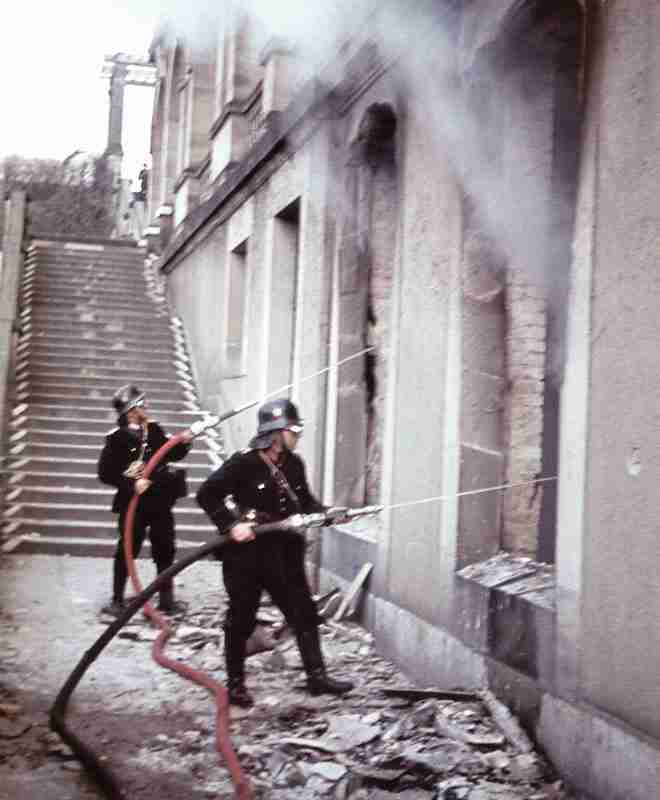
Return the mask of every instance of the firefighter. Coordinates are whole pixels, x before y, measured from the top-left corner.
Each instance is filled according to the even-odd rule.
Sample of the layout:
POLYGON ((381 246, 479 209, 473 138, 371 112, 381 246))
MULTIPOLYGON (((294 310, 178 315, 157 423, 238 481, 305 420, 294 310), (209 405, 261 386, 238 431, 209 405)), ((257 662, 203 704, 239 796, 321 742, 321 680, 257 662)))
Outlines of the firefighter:
POLYGON ((222 551, 224 582, 229 602, 224 625, 225 655, 230 703, 246 708, 253 705, 254 699, 245 684, 244 665, 247 640, 254 629, 262 590, 266 590, 295 633, 307 679, 307 689, 312 694, 342 694, 352 689, 351 682, 335 680, 327 675, 321 650, 316 606, 312 598, 305 571, 305 539, 294 530, 265 533, 257 538, 253 529, 256 522, 281 520, 295 513, 305 513, 326 510, 309 490, 303 460, 294 452, 303 430, 303 424, 296 407, 290 400, 281 399, 265 403, 258 411, 258 429, 247 450, 236 453, 206 479, 197 493, 197 501, 221 532, 229 534, 229 541, 222 551), (253 520, 237 519, 229 497, 241 512, 248 512, 253 520))
MULTIPOLYGON (((170 450, 148 479, 143 476, 144 469, 151 456, 169 439, 158 423, 150 420, 146 411, 145 394, 138 387, 129 384, 121 387, 113 396, 112 404, 118 415, 118 426, 108 433, 98 463, 98 478, 117 489, 112 502, 112 512, 118 514, 118 526, 119 536, 114 557, 112 601, 102 610, 117 616, 124 608, 124 594, 128 575, 123 540, 127 510, 132 497, 136 492, 140 497, 134 520, 133 539, 133 553, 137 559, 146 534, 149 535, 153 560, 159 574, 173 564, 175 552, 175 527, 172 509, 177 499, 186 495, 185 471, 167 466, 167 461, 177 461, 185 457, 190 449, 191 434, 184 434, 184 440, 170 450)), ((174 613, 178 607, 174 600, 172 582, 162 587, 159 596, 159 608, 166 613, 174 613)))

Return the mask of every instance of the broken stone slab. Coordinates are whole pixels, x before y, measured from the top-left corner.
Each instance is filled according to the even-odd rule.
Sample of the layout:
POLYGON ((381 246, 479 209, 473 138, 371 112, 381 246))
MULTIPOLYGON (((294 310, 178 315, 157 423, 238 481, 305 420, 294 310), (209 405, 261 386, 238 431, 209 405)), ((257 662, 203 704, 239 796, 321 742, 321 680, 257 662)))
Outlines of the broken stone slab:
POLYGON ((347 772, 347 768, 342 764, 331 761, 326 761, 324 762, 319 762, 312 765, 309 768, 310 773, 317 775, 327 781, 336 782, 340 780, 347 772))
POLYGON ((478 781, 473 787, 468 796, 468 800, 528 800, 530 792, 526 787, 516 787, 509 785, 487 781, 478 781))
POLYGON ((506 740, 503 735, 494 733, 473 734, 465 730, 459 725, 450 721, 441 714, 437 714, 434 720, 434 727, 438 735, 471 745, 478 748, 498 748, 504 745, 506 740))
POLYGON ((370 725, 374 725, 380 722, 382 718, 382 711, 373 711, 366 714, 361 717, 361 721, 365 724, 370 725))
POLYGON ((292 788, 305 785, 307 781, 303 772, 299 765, 294 763, 286 763, 274 777, 274 785, 292 788))
POLYGON ((431 700, 424 703, 417 707, 408 715, 411 725, 417 728, 433 726, 437 712, 437 707, 435 701, 431 700))
POLYGON ((534 753, 524 753, 512 757, 508 766, 509 773, 512 779, 521 781, 532 782, 536 782, 541 778, 542 770, 539 760, 534 753))
POLYGON ((211 631, 203 628, 187 625, 179 625, 176 629, 174 636, 172 638, 172 643, 182 642, 189 643, 201 641, 206 641, 210 639, 217 640, 219 637, 219 633, 215 631, 211 631))
POLYGON ((446 741, 443 745, 432 750, 424 750, 421 745, 413 745, 407 748, 402 752, 402 756, 405 761, 412 765, 420 767, 437 774, 442 774, 447 772, 468 759, 472 758, 473 754, 466 746, 458 742, 446 741))
POLYGON ((509 742, 521 753, 529 753, 533 751, 534 747, 531 741, 511 712, 501 701, 499 701, 491 691, 486 689, 481 692, 480 696, 483 703, 488 710, 494 722, 509 742))
POLYGON ((340 715, 332 717, 325 735, 316 739, 292 737, 282 739, 280 743, 335 754, 348 751, 372 741, 382 735, 379 727, 364 724, 357 715, 340 715))
POLYGON ((311 739, 296 737, 285 737, 279 741, 283 745, 289 745, 293 747, 316 750, 334 755, 342 751, 341 750, 337 743, 328 743, 319 739, 315 740, 311 739))
POLYGON ((408 788, 394 793, 386 790, 380 789, 370 790, 368 796, 369 800, 433 800, 437 794, 422 789, 414 788, 408 788))
POLYGON ((182 749, 186 752, 193 752, 201 749, 204 745, 204 741, 201 733, 196 730, 188 730, 183 733, 181 737, 181 743, 182 749))
POLYGON ((439 782, 436 786, 438 800, 468 800, 471 791, 475 786, 464 778, 460 777, 458 778, 450 778, 439 782))
POLYGON ((482 761, 490 768, 497 771, 500 771, 508 769, 511 759, 504 751, 496 750, 482 755, 482 761))
POLYGON ((409 720, 398 720, 389 727, 382 735, 383 740, 387 741, 396 740, 401 740, 407 738, 411 733, 409 720))
POLYGON ((370 782, 388 785, 394 785, 405 773, 407 768, 390 769, 375 767, 352 766, 350 771, 365 781, 370 782))
POLYGON ((359 777, 351 771, 335 785, 334 792, 334 800, 358 800, 361 796, 367 798, 366 791, 362 789, 362 783, 359 777))
POLYGON ((467 566, 457 573, 461 577, 476 581, 487 588, 496 588, 518 579, 533 576, 543 567, 528 557, 514 556, 508 553, 499 553, 488 560, 467 566))

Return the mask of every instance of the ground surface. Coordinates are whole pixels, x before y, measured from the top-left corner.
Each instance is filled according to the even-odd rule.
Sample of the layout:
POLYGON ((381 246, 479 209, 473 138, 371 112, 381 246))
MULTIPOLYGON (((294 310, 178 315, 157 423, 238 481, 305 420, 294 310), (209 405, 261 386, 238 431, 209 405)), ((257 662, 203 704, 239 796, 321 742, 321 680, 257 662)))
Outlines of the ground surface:
MULTIPOLYGON (((323 626, 324 649, 333 674, 355 680, 356 688, 344 700, 306 695, 297 652, 291 639, 248 659, 248 682, 258 702, 250 712, 232 710, 232 741, 258 798, 280 799, 330 797, 340 800, 384 800, 396 797, 410 800, 563 800, 569 797, 552 769, 536 753, 525 753, 504 738, 479 699, 462 702, 429 697, 412 700, 386 696, 382 689, 411 686, 399 672, 375 653, 369 635, 352 623, 323 626)), ((103 559, 9 555, 0 562, 0 800, 89 800, 102 796, 64 744, 48 728, 48 712, 58 692, 85 651, 108 626, 99 613, 107 599, 111 565, 103 559)), ((73 695, 67 718, 70 727, 110 764, 130 800, 194 800, 235 797, 231 781, 214 747, 214 705, 208 693, 154 664, 149 651, 155 632, 139 614, 91 666, 73 695)), ((204 561, 178 576, 177 593, 188 605, 167 652, 224 680, 219 625, 224 608, 218 563, 204 561)), ((277 611, 265 604, 260 615, 265 625, 281 622, 277 611)), ((150 562, 139 561, 144 585, 154 577, 150 562)))

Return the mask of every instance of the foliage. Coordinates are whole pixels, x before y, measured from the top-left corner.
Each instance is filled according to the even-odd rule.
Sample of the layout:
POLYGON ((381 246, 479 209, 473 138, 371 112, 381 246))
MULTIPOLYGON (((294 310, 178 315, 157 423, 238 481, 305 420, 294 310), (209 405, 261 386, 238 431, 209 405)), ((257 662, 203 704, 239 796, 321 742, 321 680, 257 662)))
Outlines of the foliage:
POLYGON ((15 189, 25 189, 29 200, 29 229, 32 234, 59 234, 75 236, 109 236, 112 229, 113 177, 111 167, 105 158, 81 153, 77 153, 62 162, 50 159, 25 158, 18 156, 10 156, 0 163, 0 186, 3 196, 15 189))

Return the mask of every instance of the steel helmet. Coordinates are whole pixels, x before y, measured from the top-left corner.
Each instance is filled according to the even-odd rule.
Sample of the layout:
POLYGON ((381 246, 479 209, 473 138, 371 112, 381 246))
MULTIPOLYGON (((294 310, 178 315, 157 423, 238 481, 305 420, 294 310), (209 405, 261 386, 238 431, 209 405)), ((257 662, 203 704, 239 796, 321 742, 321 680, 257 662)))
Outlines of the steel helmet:
POLYGON ((143 406, 145 401, 145 393, 141 391, 138 387, 132 384, 128 384, 119 388, 114 394, 112 402, 113 407, 120 416, 125 414, 133 408, 143 406))
POLYGON ((299 434, 303 432, 303 421, 295 404, 286 398, 265 402, 258 411, 258 424, 257 433, 250 443, 251 447, 257 449, 266 449, 272 442, 272 434, 278 431, 287 429, 299 434))
POLYGON ((294 403, 289 400, 284 400, 280 399, 266 402, 260 408, 258 412, 258 423, 257 436, 279 430, 289 429, 297 433, 302 433, 303 425, 298 410, 294 403))

